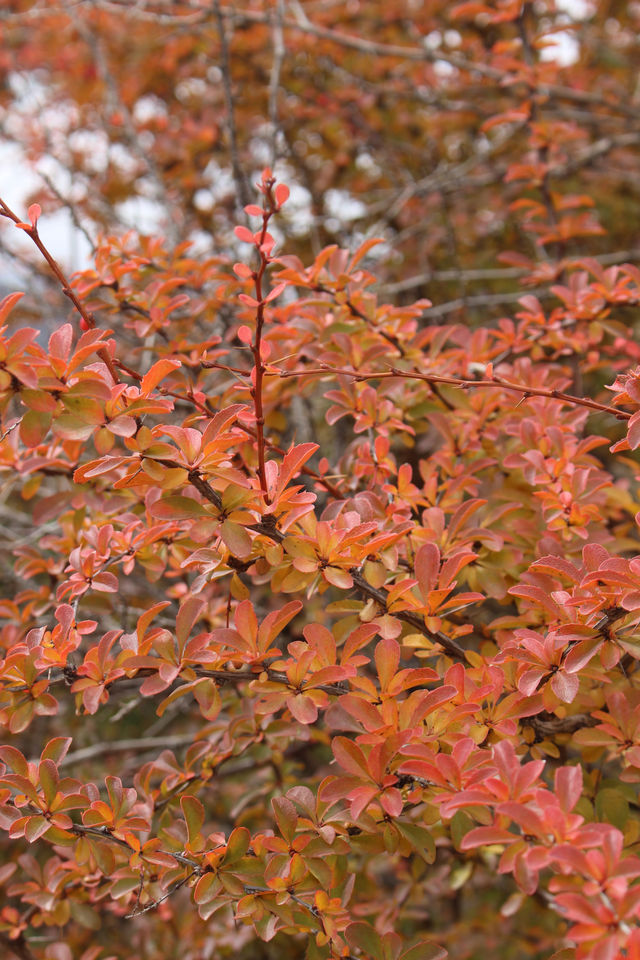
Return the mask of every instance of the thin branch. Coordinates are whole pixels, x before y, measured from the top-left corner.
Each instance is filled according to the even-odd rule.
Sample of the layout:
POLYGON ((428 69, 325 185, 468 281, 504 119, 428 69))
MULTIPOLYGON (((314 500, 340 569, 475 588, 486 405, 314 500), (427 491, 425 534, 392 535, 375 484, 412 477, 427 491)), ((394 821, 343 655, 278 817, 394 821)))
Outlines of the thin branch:
POLYGON ((85 238, 91 250, 92 254, 96 254, 97 246, 86 227, 82 223, 79 218, 72 202, 64 196, 51 179, 45 172, 38 170, 38 174, 49 190, 64 207, 68 212, 74 226, 85 238))
POLYGON ((430 384, 446 384, 466 390, 471 388, 482 387, 500 388, 522 394, 526 398, 538 396, 588 408, 613 415, 618 420, 629 420, 633 414, 588 398, 571 395, 555 389, 538 388, 514 383, 495 376, 491 379, 472 380, 449 376, 430 374, 423 374, 413 371, 404 371, 393 367, 388 370, 376 372, 356 371, 322 365, 321 367, 289 371, 268 371, 268 374, 282 378, 329 375, 349 377, 357 382, 368 380, 397 378, 421 380, 430 384))
MULTIPOLYGON (((487 62, 472 61, 459 54, 448 52, 441 49, 431 50, 426 42, 422 47, 381 43, 358 37, 315 24, 308 19, 300 4, 296 4, 297 19, 285 19, 283 28, 322 38, 345 48, 356 50, 374 58, 385 57, 419 62, 426 60, 433 63, 447 63, 459 70, 494 80, 501 86, 502 92, 508 93, 515 86, 524 82, 521 78, 505 70, 490 66, 487 62)), ((604 97, 592 92, 556 84, 540 83, 534 87, 538 95, 571 101, 583 104, 599 105, 637 119, 637 109, 622 102, 613 102, 604 97)), ((247 10, 240 11, 225 6, 220 12, 239 23, 245 22, 264 23, 268 21, 268 14, 247 10)))
MULTIPOLYGON (((454 639, 449 637, 443 631, 432 631, 428 629, 420 616, 407 611, 394 611, 392 616, 410 625, 424 635, 440 644, 449 655, 458 659, 466 660, 466 652, 454 639)), ((356 587, 364 594, 377 602, 387 612, 387 597, 384 591, 374 588, 355 568, 349 571, 356 587)))
POLYGON ((256 304, 256 327, 251 349, 253 354, 255 375, 250 391, 254 404, 257 453, 258 457, 258 477, 265 501, 269 504, 268 486, 266 477, 264 427, 263 384, 266 367, 262 355, 262 336, 266 315, 265 311, 266 301, 263 284, 266 280, 266 270, 270 260, 268 253, 262 249, 267 238, 269 221, 275 212, 276 206, 273 194, 273 187, 275 180, 271 176, 263 185, 264 201, 260 239, 257 249, 259 254, 260 262, 258 270, 253 272, 256 304))
POLYGON ((58 764, 59 768, 68 766, 98 757, 104 757, 115 753, 133 751, 137 753, 161 747, 169 749, 193 743, 196 733, 182 735, 128 739, 109 741, 102 741, 80 749, 66 755, 58 764))
POLYGON ((236 192, 242 208, 251 203, 251 193, 240 161, 235 114, 235 107, 231 77, 230 53, 223 14, 218 0, 213 0, 212 7, 215 15, 221 51, 221 62, 220 67, 222 72, 224 93, 227 113, 227 126, 229 135, 231 160, 236 192))
POLYGON ((168 899, 175 892, 189 882, 193 876, 198 875, 199 871, 195 870, 180 880, 171 885, 166 894, 159 898, 150 902, 140 909, 135 909, 130 913, 125 915, 124 919, 132 919, 142 915, 156 908, 168 899))
MULTIPOLYGON (((483 294, 458 298, 454 300, 430 307, 426 312, 426 316, 430 319, 435 319, 466 308, 470 309, 474 308, 498 306, 511 303, 516 303, 526 294, 522 291, 517 292, 494 294, 483 294)), ((547 287, 536 287, 525 292, 529 295, 536 296, 541 300, 555 296, 547 287)))
MULTIPOLYGON (((294 692, 298 692, 298 688, 290 682, 286 674, 271 669, 263 665, 255 672, 247 669, 235 670, 209 670, 205 668, 189 665, 184 666, 200 679, 213 679, 219 684, 251 682, 257 680, 265 672, 269 681, 285 684, 294 692)), ((184 739, 180 737, 172 738, 153 738, 134 740, 114 741, 114 747, 119 750, 138 749, 145 745, 168 746, 193 742, 193 734, 184 739), (173 745, 172 739, 176 741, 173 745)), ((114 687, 133 686, 138 681, 154 675, 157 671, 151 667, 139 668, 134 676, 119 676, 104 685, 111 691, 114 687)), ((102 742, 94 751, 93 747, 84 748, 69 755, 60 765, 83 760, 108 751, 111 744, 102 742)), ((75 671, 68 667, 63 671, 48 678, 48 686, 72 685, 76 678, 75 671)), ((347 692, 347 687, 339 683, 332 684, 328 683, 313 687, 334 696, 339 696, 347 692)), ((26 692, 32 688, 24 683, 16 686, 5 685, 4 691, 11 694, 26 692)), ((188 682, 180 674, 162 691, 188 682)), ((361 578, 370 592, 375 590, 361 578)), ((163 661, 158 658, 158 665, 163 661)))
MULTIPOLYGON (((25 224, 9 207, 0 197, 0 215, 5 217, 17 225, 22 225, 24 232, 28 235, 40 252, 58 281, 64 295, 69 299, 84 322, 85 330, 96 328, 95 318, 80 301, 70 285, 68 280, 62 269, 40 238, 36 224, 25 224)), ((99 357, 106 365, 115 383, 120 383, 114 363, 106 348, 102 346, 97 352, 99 357)))
MULTIPOLYGON (((399 340, 394 336, 387 333, 375 325, 369 317, 353 303, 349 297, 340 302, 336 299, 338 291, 331 290, 322 284, 318 284, 313 288, 315 292, 323 293, 329 295, 337 306, 346 306, 353 317, 357 318, 363 321, 372 331, 380 336, 393 346, 401 356, 405 356, 405 351, 399 340)), ((345 293, 342 289, 339 293, 345 293)))
POLYGON ((192 469, 188 474, 189 481, 201 494, 206 499, 215 505, 218 510, 222 510, 223 505, 221 497, 201 475, 197 469, 192 469))
POLYGON ((269 117, 271 125, 271 167, 275 167, 278 156, 279 116, 278 107, 278 98, 280 83, 280 77, 285 55, 285 47, 283 31, 284 7, 284 0, 276 0, 272 22, 272 41, 273 55, 269 83, 269 117))
POLYGON ((577 714, 561 718, 547 713, 528 717, 522 719, 523 725, 530 726, 539 734, 546 737, 552 737, 557 734, 562 733, 573 733, 582 728, 597 726, 598 720, 587 714, 577 714))
MULTIPOLYGON (((459 273, 454 270, 434 270, 425 272, 395 283, 381 284, 377 289, 387 295, 391 295, 424 286, 430 283, 456 281, 459 276, 466 283, 480 281, 516 279, 528 276, 532 271, 526 268, 510 267, 508 268, 464 269, 459 273)), ((623 265, 625 261, 640 259, 640 249, 629 249, 601 255, 592 256, 585 252, 584 257, 588 256, 604 266, 611 265, 623 265)), ((581 260, 580 255, 574 255, 563 262, 565 267, 579 265, 581 260)), ((438 306, 430 309, 438 310, 438 306)), ((523 296, 524 291, 517 296, 523 296)), ((532 293, 528 289, 526 293, 532 293)))

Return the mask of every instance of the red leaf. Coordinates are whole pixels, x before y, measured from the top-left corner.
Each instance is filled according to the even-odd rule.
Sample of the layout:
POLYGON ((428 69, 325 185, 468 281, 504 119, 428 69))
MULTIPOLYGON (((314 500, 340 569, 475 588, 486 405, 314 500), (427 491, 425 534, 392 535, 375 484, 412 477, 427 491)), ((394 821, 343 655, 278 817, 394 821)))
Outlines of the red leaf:
POLYGON ((176 618, 176 637, 181 648, 184 646, 195 624, 199 618, 205 605, 204 600, 194 597, 189 597, 181 606, 176 618))
POLYGON ((374 656, 379 677, 382 689, 386 690, 393 679, 397 671, 400 658, 400 647, 396 640, 387 638, 379 641, 376 647, 374 656))
POLYGON ((286 202, 290 195, 289 187, 284 184, 280 183, 275 187, 274 196, 277 204, 279 208, 286 202))
POLYGON ((337 737, 332 742, 332 748, 335 758, 342 767, 350 773, 364 778, 369 782, 371 779, 366 758, 361 749, 352 741, 344 737, 337 737))
POLYGON ((297 694, 287 699, 286 704, 295 719, 301 723, 306 725, 316 722, 318 715, 318 709, 316 704, 308 695, 302 694, 297 694))
POLYGON ((426 602, 429 592, 436 588, 438 581, 440 566, 440 551, 436 544, 431 542, 427 542, 420 547, 416 554, 414 566, 416 578, 422 597, 426 602))
POLYGON ((140 390, 143 395, 148 395, 158 384, 165 377, 174 370, 182 366, 181 361, 169 358, 162 358, 155 363, 144 376, 140 384, 140 390))
POLYGON ((302 467, 314 454, 319 448, 319 444, 310 442, 298 445, 294 447, 286 454, 280 467, 279 476, 277 487, 278 493, 282 492, 297 473, 299 473, 302 467))
POLYGON ((298 820, 298 816, 293 803, 289 800, 283 797, 277 797, 271 801, 277 823, 281 834, 287 843, 290 845, 294 837, 298 820))
POLYGON ((24 296, 24 292, 15 292, 4 297, 4 298, 0 303, 0 324, 3 324, 11 311, 18 301, 24 296))
POLYGON ((223 540, 232 555, 241 559, 250 556, 252 549, 252 542, 251 538, 244 527, 230 520, 225 520, 221 526, 220 531, 223 540))
POLYGON ((249 266, 241 262, 233 264, 233 269, 237 276, 243 279, 249 279, 253 277, 253 273, 249 266))
POLYGON ((554 693, 564 702, 571 703, 576 696, 579 686, 579 677, 575 674, 570 674, 562 670, 554 674, 551 680, 551 687, 554 693))
POLYGON ((264 301, 265 303, 270 302, 277 298, 283 291, 287 285, 285 282, 281 282, 274 287, 267 296, 264 301))
POLYGON ((188 835, 188 841, 191 846, 197 841, 204 822, 205 816, 204 808, 200 800, 194 796, 190 795, 186 795, 180 798, 180 804, 185 821, 187 825, 188 835))
POLYGON ((402 813, 403 806, 402 795, 400 791, 396 788, 388 788, 380 795, 380 803, 382 807, 389 816, 396 817, 402 813))
POLYGON ((254 236, 250 230, 244 226, 239 225, 235 227, 234 232, 237 238, 242 242, 250 243, 254 243, 254 236))

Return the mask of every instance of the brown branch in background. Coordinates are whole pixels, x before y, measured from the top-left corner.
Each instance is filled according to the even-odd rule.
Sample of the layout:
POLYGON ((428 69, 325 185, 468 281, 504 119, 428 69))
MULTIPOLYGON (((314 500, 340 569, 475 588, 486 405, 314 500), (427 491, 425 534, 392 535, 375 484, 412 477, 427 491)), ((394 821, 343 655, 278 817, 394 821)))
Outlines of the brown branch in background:
POLYGON ((537 734, 548 738, 561 733, 573 733, 582 728, 597 726, 598 720, 587 714, 577 714, 565 717, 558 717, 548 713, 544 713, 536 716, 527 717, 522 720, 522 725, 532 727, 537 734))
MULTIPOLYGON (((469 158, 458 164, 441 164, 433 173, 398 191, 392 199, 387 197, 368 206, 367 215, 378 212, 382 214, 381 221, 386 222, 397 214, 411 199, 443 192, 472 191, 501 183, 507 171, 507 164, 492 160, 493 155, 501 151, 508 140, 521 135, 528 125, 522 122, 512 124, 501 136, 496 134, 489 150, 473 150, 469 158), (472 175, 472 171, 484 164, 490 167, 472 175)), ((624 133, 600 138, 563 163, 549 165, 546 171, 547 180, 563 179, 603 158, 616 149, 640 144, 640 131, 630 131, 624 133)), ((396 240, 404 238, 416 229, 415 225, 396 236, 396 240)), ((380 231, 379 225, 375 224, 370 228, 373 234, 380 231)))
POLYGON ((158 748, 169 749, 193 743, 197 733, 169 736, 127 739, 110 741, 102 741, 69 753, 58 762, 59 769, 99 757, 103 758, 111 754, 132 751, 137 754, 158 748))
POLYGON ((443 217, 447 244, 449 253, 449 261, 453 264, 456 275, 455 279, 461 295, 458 299, 462 301, 464 310, 467 304, 467 285, 463 275, 457 239, 452 217, 451 202, 451 195, 446 191, 442 191, 440 195, 440 200, 443 213, 443 217))
POLYGON ((38 170, 38 175, 53 195, 68 212, 74 227, 83 235, 89 246, 94 256, 98 247, 86 227, 82 223, 79 218, 72 202, 62 194, 49 176, 41 170, 38 170))
POLYGON ((53 15, 68 14, 74 9, 85 5, 86 0, 65 0, 64 4, 54 5, 52 2, 42 6, 34 6, 29 9, 25 9, 19 12, 15 12, 7 10, 0 10, 0 22, 8 24, 31 24, 36 20, 50 17, 53 15))
POLYGON ((343 303, 339 304, 335 298, 337 292, 330 289, 321 284, 317 284, 313 289, 317 292, 328 294, 334 301, 337 305, 343 305, 347 307, 352 316, 362 320, 371 330, 379 335, 394 347, 398 352, 400 356, 405 356, 405 351, 399 340, 394 336, 388 334, 383 330, 373 324, 370 318, 361 310, 355 305, 348 296, 343 303))
MULTIPOLYGON (((433 306, 428 309, 427 318, 432 319, 442 317, 459 310, 498 306, 519 302, 524 294, 522 290, 517 292, 494 294, 480 294, 457 299, 433 306)), ((537 287, 526 291, 528 295, 535 296, 541 299, 548 299, 554 296, 547 287, 537 287)))
POLYGON ((83 38, 91 53, 92 58, 105 89, 107 110, 111 113, 117 113, 122 119, 122 127, 126 144, 131 153, 146 171, 150 178, 155 194, 154 200, 165 212, 163 228, 173 244, 177 244, 179 240, 179 233, 177 229, 180 219, 180 208, 171 203, 163 176, 156 162, 154 151, 143 148, 131 112, 123 99, 104 52, 103 45, 99 32, 90 25, 86 17, 78 17, 74 22, 74 26, 83 38))
MULTIPOLYGON (((540 179, 539 189, 544 206, 547 212, 549 223, 557 232, 559 227, 559 219, 551 189, 548 169, 549 153, 549 143, 538 143, 534 148, 537 165, 545 170, 540 179)), ((535 53, 528 27, 529 18, 534 14, 530 0, 525 1, 516 22, 522 46, 524 62, 533 73, 537 64, 535 53)), ((528 123, 531 139, 534 140, 534 131, 540 120, 540 114, 538 102, 535 93, 535 84, 529 85, 529 118, 528 123)), ((562 259, 566 253, 566 240, 559 239, 554 243, 557 253, 556 259, 562 259)), ((543 242, 539 240, 539 247, 545 258, 549 258, 543 242)), ((558 278, 564 283, 562 271, 558 278)))
POLYGON ((218 0, 213 0, 212 7, 215 15, 221 51, 220 66, 222 73, 224 94, 227 113, 227 125, 233 176, 236 188, 236 195, 242 209, 251 203, 252 198, 248 183, 240 161, 231 74, 230 53, 223 13, 218 0))
MULTIPOLYGON (((499 280, 517 279, 525 277, 530 274, 531 270, 516 267, 506 268, 467 269, 460 272, 453 270, 432 270, 394 283, 382 284, 376 288, 386 295, 391 295, 421 287, 434 282, 447 282, 455 280, 459 277, 466 283, 499 280)), ((601 255, 584 255, 604 266, 613 265, 621 265, 628 261, 640 261, 640 249, 628 249, 601 255)), ((580 255, 574 255, 566 261, 565 266, 573 266, 580 263, 580 255)), ((436 305, 431 311, 439 309, 436 305)), ((522 291, 517 297, 523 296, 522 291)))
POLYGON ((280 76, 285 54, 285 47, 283 30, 284 8, 284 0, 275 0, 272 18, 272 25, 271 29, 273 56, 269 81, 269 117, 271 125, 271 168, 275 167, 278 157, 279 122, 278 99, 280 84, 280 76))
MULTIPOLYGON (((287 17, 282 20, 282 29, 318 37, 345 48, 354 50, 373 57, 386 57, 417 62, 446 63, 460 71, 493 80, 500 86, 500 92, 507 96, 517 90, 517 83, 508 71, 493 67, 484 62, 468 60, 464 55, 438 48, 430 49, 426 44, 419 46, 399 45, 373 41, 315 24, 307 16, 299 2, 291 2, 295 18, 287 17)), ((209 14, 201 6, 182 0, 181 8, 194 11, 173 15, 153 9, 147 9, 144 0, 138 0, 134 5, 128 0, 92 0, 92 6, 105 11, 161 25, 180 26, 206 24, 209 14)), ((592 91, 564 85, 543 82, 537 85, 536 92, 543 97, 585 105, 605 107, 623 116, 638 119, 637 107, 622 100, 616 101, 592 91)), ((254 23, 269 24, 272 20, 272 13, 218 4, 218 0, 214 0, 213 8, 217 15, 239 25, 254 23)), ((71 8, 85 6, 85 0, 72 0, 67 4, 49 5, 17 13, 0 12, 0 22, 27 22, 31 19, 56 14, 68 14, 71 8)))

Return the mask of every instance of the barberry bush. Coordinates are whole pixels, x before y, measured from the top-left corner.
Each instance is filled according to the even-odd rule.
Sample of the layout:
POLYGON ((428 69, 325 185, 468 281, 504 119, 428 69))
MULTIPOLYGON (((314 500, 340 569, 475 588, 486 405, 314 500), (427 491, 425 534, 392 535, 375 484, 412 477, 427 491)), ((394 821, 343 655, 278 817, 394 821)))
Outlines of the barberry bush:
POLYGON ((214 0, 99 0, 71 3, 8 0, 0 13, 0 117, 4 151, 30 176, 27 197, 0 200, 3 271, 12 288, 0 304, 1 597, 0 602, 0 949, 20 960, 303 960, 426 960, 482 958, 640 959, 640 553, 637 449, 640 445, 639 210, 638 4, 557 3, 262 0, 226 7, 214 0), (65 265, 54 235, 66 218, 88 254, 81 270, 65 265))

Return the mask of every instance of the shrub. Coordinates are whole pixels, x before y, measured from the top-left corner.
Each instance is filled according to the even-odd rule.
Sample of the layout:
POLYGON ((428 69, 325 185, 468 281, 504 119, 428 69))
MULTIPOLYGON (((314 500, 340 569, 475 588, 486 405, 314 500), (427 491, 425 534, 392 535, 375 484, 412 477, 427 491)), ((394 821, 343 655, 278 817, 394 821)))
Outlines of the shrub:
POLYGON ((552 3, 249 4, 241 11, 200 3, 100 2, 63 7, 8 3, 2 100, 7 129, 42 180, 22 209, 1 199, 7 241, 22 268, 28 263, 29 295, 10 292, 0 304, 0 397, 4 596, 0 603, 0 823, 4 842, 0 944, 22 960, 158 960, 223 957, 396 960, 527 956, 605 960, 639 956, 640 570, 636 449, 640 446, 639 273, 627 214, 637 207, 633 31, 639 12, 587 9, 579 24, 552 3), (56 260, 49 215, 66 209, 92 245, 91 263, 73 275, 56 260), (544 53, 559 31, 576 47, 569 69, 544 53))

